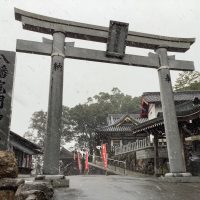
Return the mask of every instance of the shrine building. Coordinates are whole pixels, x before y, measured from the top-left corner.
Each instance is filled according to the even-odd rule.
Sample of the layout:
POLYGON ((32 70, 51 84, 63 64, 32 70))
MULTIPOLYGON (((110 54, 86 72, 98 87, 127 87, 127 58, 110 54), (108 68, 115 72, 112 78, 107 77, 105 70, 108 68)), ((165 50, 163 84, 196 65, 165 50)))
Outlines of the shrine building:
MULTIPOLYGON (((96 140, 99 146, 102 143, 106 143, 109 157, 114 156, 118 158, 131 153, 135 153, 135 158, 136 160, 148 159, 147 165, 150 162, 157 162, 157 168, 163 164, 161 163, 167 162, 168 157, 167 150, 166 139, 162 109, 160 96, 160 92, 144 92, 141 97, 141 108, 140 112, 132 114, 108 114, 107 121, 108 125, 96 129, 96 140)), ((174 99, 178 123, 180 137, 183 145, 183 150, 185 157, 186 165, 187 169, 195 175, 200 175, 200 166, 192 167, 196 169, 192 172, 190 160, 199 157, 200 161, 200 91, 184 91, 182 92, 174 92, 174 99)), ((135 163, 135 169, 137 169, 137 161, 135 163)))

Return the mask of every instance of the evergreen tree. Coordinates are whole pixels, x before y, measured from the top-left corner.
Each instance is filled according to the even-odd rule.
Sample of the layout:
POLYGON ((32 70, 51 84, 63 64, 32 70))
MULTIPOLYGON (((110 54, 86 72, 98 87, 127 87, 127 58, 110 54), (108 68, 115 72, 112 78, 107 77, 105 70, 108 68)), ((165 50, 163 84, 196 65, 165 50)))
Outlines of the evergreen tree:
POLYGON ((177 91, 181 91, 196 90, 200 90, 200 72, 196 71, 193 72, 187 71, 185 72, 180 73, 175 83, 174 90, 177 91))
MULTIPOLYGON (((140 102, 140 97, 132 97, 123 93, 117 88, 113 88, 110 93, 101 92, 93 97, 89 97, 86 103, 81 104, 77 105, 72 108, 70 108, 63 106, 62 125, 62 141, 69 142, 74 138, 82 147, 86 142, 91 150, 93 146, 93 141, 95 133, 95 129, 99 126, 106 125, 106 119, 108 114, 121 113, 132 113, 137 110, 139 110, 140 102)), ((31 131, 36 132, 38 141, 37 142, 40 146, 44 147, 44 140, 46 132, 47 113, 43 111, 39 111, 33 113, 31 120, 30 129, 31 131)))

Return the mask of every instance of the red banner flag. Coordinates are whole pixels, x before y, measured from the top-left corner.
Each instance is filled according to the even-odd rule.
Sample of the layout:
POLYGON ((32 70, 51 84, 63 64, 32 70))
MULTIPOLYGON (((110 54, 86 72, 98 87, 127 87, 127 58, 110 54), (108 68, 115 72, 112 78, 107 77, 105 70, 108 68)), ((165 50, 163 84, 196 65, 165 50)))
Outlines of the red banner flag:
POLYGON ((85 164, 85 170, 89 171, 87 170, 89 170, 88 161, 88 151, 86 151, 85 164))
POLYGON ((104 168, 107 169, 107 155, 106 148, 106 144, 102 144, 102 159, 104 163, 104 168))
POLYGON ((81 173, 81 167, 82 169, 81 164, 81 156, 80 152, 77 152, 77 160, 79 172, 81 173))

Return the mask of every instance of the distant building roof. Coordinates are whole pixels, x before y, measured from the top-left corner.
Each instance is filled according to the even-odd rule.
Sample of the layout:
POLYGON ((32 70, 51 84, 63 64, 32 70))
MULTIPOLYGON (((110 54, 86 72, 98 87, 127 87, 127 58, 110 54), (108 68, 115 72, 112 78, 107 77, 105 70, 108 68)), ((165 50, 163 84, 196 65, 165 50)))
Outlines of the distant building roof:
MULTIPOLYGON (((106 126, 100 127, 96 129, 97 134, 98 133, 133 133, 133 130, 137 130, 138 128, 147 126, 151 125, 153 126, 163 124, 163 117, 159 115, 159 117, 152 120, 148 120, 147 116, 142 116, 141 113, 134 113, 132 114, 109 114, 107 118, 107 121, 108 125, 106 126), (130 123, 126 123, 126 118, 130 118, 130 123)), ((191 112, 196 108, 199 106, 193 106, 193 101, 196 97, 200 99, 200 91, 184 91, 180 92, 174 92, 174 99, 176 103, 176 109, 179 115, 184 115, 184 113, 191 112)), ((142 102, 145 102, 146 105, 150 103, 160 103, 161 101, 160 96, 160 92, 144 92, 142 96, 142 102)))
MULTIPOLYGON (((183 121, 187 120, 187 121, 200 116, 200 104, 194 104, 194 101, 188 101, 176 106, 176 113, 178 121, 183 121)), ((164 122, 162 113, 160 113, 157 118, 152 119, 145 122, 137 125, 133 127, 132 128, 133 134, 140 133, 148 130, 153 129, 159 126, 164 126, 164 122)))
POLYGON ((19 150, 31 155, 35 154, 39 154, 42 153, 41 148, 41 147, 26 139, 17 134, 12 131, 10 131, 10 143, 14 148, 19 149, 19 150))
POLYGON ((123 126, 119 127, 113 126, 106 126, 101 128, 97 128, 97 132, 115 132, 113 133, 122 132, 127 132, 131 133, 132 131, 132 126, 131 125, 129 126, 123 126))
POLYGON ((63 147, 62 147, 60 151, 60 160, 71 159, 75 158, 74 157, 73 153, 69 151, 63 147))
MULTIPOLYGON (((174 92, 174 100, 177 101, 183 101, 181 102, 185 101, 192 100, 196 97, 200 98, 200 91, 181 91, 179 92, 174 92)), ((147 103, 152 103, 161 102, 160 93, 161 92, 144 92, 142 96, 142 101, 145 101, 147 103)))
POLYGON ((134 113, 132 114, 108 114, 107 120, 108 126, 110 125, 114 125, 121 121, 122 121, 125 116, 129 116, 138 123, 141 123, 147 120, 145 118, 141 118, 140 115, 140 113, 134 113))
POLYGON ((148 119, 142 118, 140 118, 140 114, 109 114, 107 119, 108 125, 109 126, 100 127, 95 130, 98 132, 117 133, 122 132, 131 133, 132 131, 132 127, 140 123, 142 123, 146 121, 148 119))

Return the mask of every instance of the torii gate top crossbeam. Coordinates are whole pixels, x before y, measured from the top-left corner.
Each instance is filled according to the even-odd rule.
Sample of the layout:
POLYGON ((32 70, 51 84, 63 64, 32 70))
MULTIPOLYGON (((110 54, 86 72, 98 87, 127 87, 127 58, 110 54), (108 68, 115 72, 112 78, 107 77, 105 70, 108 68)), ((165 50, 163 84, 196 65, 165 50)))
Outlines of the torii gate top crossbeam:
MULTIPOLYGON (((43 33, 47 34, 51 34, 57 30, 62 30, 68 38, 69 37, 79 39, 94 41, 99 42, 107 43, 109 29, 106 27, 99 26, 76 22, 58 19, 49 17, 28 12, 15 8, 15 19, 22 22, 23 28, 29 30, 43 33)), ((161 46, 165 46, 168 51, 177 52, 186 52, 195 41, 195 38, 183 38, 169 37, 149 34, 131 31, 129 31, 127 36, 126 45, 129 46, 150 49, 155 49, 161 46)))

